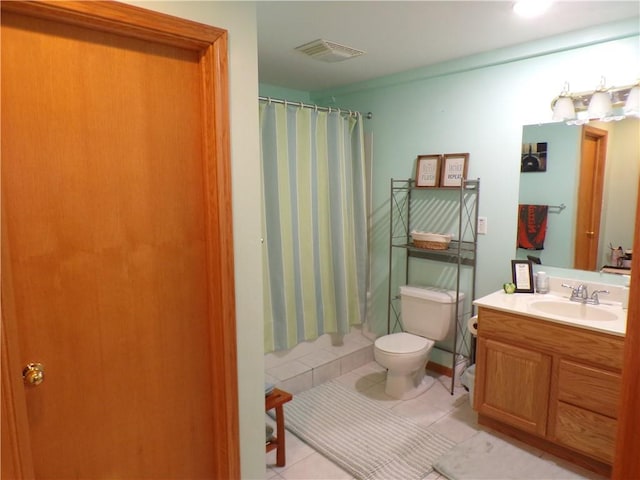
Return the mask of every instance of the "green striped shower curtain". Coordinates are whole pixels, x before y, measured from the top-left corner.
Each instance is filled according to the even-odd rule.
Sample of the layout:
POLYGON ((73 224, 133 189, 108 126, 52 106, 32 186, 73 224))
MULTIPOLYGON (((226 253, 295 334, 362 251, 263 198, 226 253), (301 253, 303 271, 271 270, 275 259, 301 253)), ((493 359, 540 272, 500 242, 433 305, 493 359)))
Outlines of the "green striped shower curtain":
POLYGON ((260 102, 260 114, 263 198, 264 240, 263 261, 264 265, 265 353, 288 349, 302 341, 314 339, 325 333, 348 333, 351 325, 362 323, 365 313, 367 253, 364 158, 362 118, 273 102, 260 102))

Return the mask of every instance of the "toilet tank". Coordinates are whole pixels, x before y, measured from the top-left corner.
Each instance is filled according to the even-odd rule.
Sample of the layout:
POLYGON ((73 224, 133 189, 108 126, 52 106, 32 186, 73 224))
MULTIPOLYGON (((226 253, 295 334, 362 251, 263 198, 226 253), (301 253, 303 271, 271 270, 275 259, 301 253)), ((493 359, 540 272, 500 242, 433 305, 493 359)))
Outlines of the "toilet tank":
MULTIPOLYGON (((400 286, 402 321, 404 331, 437 341, 444 340, 455 324, 456 291, 423 286, 411 286, 400 286)), ((463 304, 464 292, 459 293, 459 314, 463 313, 463 304)))

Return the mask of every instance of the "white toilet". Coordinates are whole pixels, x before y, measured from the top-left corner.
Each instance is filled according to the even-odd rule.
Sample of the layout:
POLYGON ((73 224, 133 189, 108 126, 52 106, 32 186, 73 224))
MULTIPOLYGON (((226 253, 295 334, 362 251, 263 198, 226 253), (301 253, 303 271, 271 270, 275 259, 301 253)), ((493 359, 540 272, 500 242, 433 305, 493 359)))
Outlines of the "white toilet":
MULTIPOLYGON (((443 341, 455 326, 455 312, 456 292, 432 287, 400 286, 403 332, 386 335, 378 338, 374 345, 374 359, 387 370, 385 393, 391 397, 404 400, 418 396, 433 385, 434 379, 425 375, 425 368, 435 341, 443 341)), ((459 293, 459 312, 462 312, 462 300, 465 294, 459 293)))

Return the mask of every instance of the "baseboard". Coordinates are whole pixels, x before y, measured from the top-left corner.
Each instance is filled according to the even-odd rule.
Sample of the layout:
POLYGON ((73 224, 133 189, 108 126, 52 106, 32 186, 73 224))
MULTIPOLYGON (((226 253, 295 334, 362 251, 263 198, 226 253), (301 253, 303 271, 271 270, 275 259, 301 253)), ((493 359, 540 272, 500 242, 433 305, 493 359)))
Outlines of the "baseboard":
POLYGON ((439 374, 445 375, 452 378, 452 374, 453 370, 449 367, 444 366, 433 362, 429 361, 426 366, 426 369, 439 374))

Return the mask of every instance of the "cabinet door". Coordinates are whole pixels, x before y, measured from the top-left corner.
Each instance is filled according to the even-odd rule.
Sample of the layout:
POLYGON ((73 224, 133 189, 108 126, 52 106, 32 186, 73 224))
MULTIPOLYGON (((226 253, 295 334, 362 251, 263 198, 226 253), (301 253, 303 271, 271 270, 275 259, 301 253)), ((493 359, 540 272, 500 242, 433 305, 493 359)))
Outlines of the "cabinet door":
POLYGON ((478 359, 482 364, 481 369, 483 373, 479 379, 482 383, 476 399, 479 413, 519 428, 527 432, 541 436, 546 435, 546 428, 551 366, 551 356, 527 349, 513 346, 491 339, 479 338, 478 349, 478 359))

